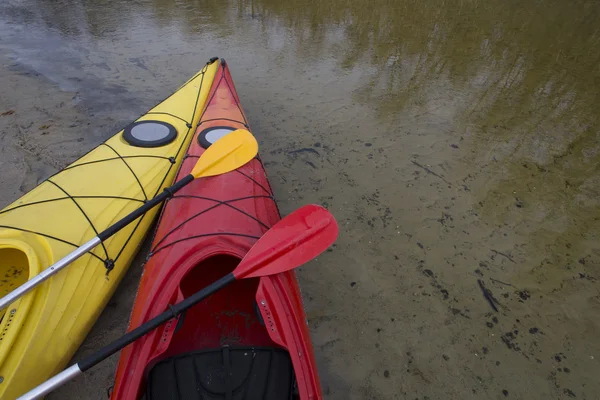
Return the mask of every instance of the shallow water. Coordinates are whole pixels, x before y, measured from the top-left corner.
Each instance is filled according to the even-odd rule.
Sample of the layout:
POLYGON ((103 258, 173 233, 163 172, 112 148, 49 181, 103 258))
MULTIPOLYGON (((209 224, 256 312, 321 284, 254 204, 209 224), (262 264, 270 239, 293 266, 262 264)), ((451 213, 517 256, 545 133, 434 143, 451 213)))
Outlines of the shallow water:
MULTIPOLYGON (((343 232, 333 250, 299 272, 325 393, 331 399, 452 398, 594 398, 600 390, 599 289, 599 205, 600 7, 592 2, 442 1, 333 0, 249 1, 7 1, 0 4, 0 113, 15 112, 1 116, 0 161, 3 206, 128 123, 172 91, 214 55, 227 59, 284 213, 310 202, 325 204, 337 217, 343 232), (499 302, 496 313, 483 297, 479 278, 499 302)), ((135 267, 81 350, 85 354, 123 332, 140 271, 135 267)), ((92 398, 104 398, 114 370, 115 359, 60 391, 56 398, 77 398, 84 389, 92 398)))

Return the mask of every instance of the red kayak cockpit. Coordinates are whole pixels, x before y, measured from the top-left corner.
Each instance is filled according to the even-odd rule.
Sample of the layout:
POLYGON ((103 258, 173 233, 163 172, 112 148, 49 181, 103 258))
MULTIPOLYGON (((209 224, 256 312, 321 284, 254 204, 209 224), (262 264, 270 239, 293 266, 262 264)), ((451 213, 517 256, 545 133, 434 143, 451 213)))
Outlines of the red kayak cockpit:
MULTIPOLYGON (((291 399, 297 391, 294 371, 288 351, 275 343, 269 336, 255 299, 259 283, 259 278, 237 281, 193 307, 178 318, 167 324, 156 338, 155 353, 144 371, 147 399, 195 399, 230 398, 291 399)), ((211 256, 194 266, 180 281, 177 303, 195 293, 233 270, 241 259, 229 255, 220 254, 211 256)))
MULTIPOLYGON (((274 346, 275 342, 271 340, 256 306, 255 298, 259 283, 259 278, 239 280, 226 287, 193 307, 182 315, 174 325, 172 332, 166 333, 161 338, 167 347, 162 354, 163 357, 193 351, 198 349, 217 348, 224 346, 274 346)), ((232 256, 220 254, 207 258, 191 269, 182 279, 179 286, 179 292, 182 297, 178 302, 190 296, 233 270, 240 260, 232 256)))

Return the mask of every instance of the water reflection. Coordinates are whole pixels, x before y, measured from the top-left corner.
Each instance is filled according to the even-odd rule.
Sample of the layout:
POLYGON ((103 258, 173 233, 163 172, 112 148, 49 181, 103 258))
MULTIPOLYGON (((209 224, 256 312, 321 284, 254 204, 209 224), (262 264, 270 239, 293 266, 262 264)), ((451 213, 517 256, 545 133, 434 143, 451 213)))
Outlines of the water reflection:
MULTIPOLYGON (((515 232, 527 235, 531 252, 546 252, 550 242, 587 242, 579 250, 587 252, 590 238, 596 237, 600 223, 589 216, 598 214, 598 169, 600 158, 598 144, 600 93, 599 10, 598 4, 580 1, 575 4, 554 0, 540 2, 472 1, 463 2, 375 1, 293 1, 256 0, 239 2, 238 16, 255 15, 265 29, 274 24, 284 24, 294 31, 294 46, 307 47, 324 57, 326 51, 334 54, 340 69, 362 69, 364 83, 355 91, 355 99, 375 106, 379 119, 409 118, 409 129, 424 125, 433 144, 436 136, 468 137, 472 151, 465 161, 469 184, 478 185, 475 196, 483 215, 501 224, 508 224, 515 232), (514 211, 514 203, 526 203, 527 210, 514 211), (478 165, 479 172, 468 171, 478 165)), ((554 250, 556 261, 568 263, 571 252, 562 247, 554 250)))
POLYGON ((600 37, 597 27, 598 6, 582 1, 580 6, 557 1, 530 3, 497 1, 489 2, 472 1, 457 3, 441 1, 425 3, 417 1, 289 1, 256 0, 240 1, 239 14, 257 16, 265 26, 281 21, 293 30, 297 42, 310 42, 315 49, 324 48, 323 41, 332 40, 331 31, 344 31, 326 48, 336 50, 341 68, 351 68, 366 62, 376 68, 369 83, 370 87, 384 88, 387 93, 386 102, 405 101, 406 92, 415 92, 438 79, 446 79, 460 91, 479 92, 468 113, 486 108, 489 120, 519 120, 531 118, 531 110, 542 111, 539 107, 555 109, 562 114, 579 107, 597 108, 598 94, 589 84, 600 80, 598 65, 600 54, 594 48, 600 37))
POLYGON ((532 4, 498 1, 488 2, 472 1, 456 4, 439 0, 432 4, 409 0, 392 2, 367 0, 349 2, 341 0, 322 2, 313 0, 281 2, 272 0, 202 1, 195 0, 136 2, 121 2, 117 8, 112 1, 85 2, 74 0, 51 2, 31 0, 2 6, 11 21, 26 25, 45 24, 48 29, 76 39, 109 37, 126 39, 132 34, 154 38, 157 30, 166 29, 165 34, 180 31, 190 40, 217 29, 222 36, 246 32, 254 26, 266 31, 282 25, 291 32, 285 51, 296 50, 298 63, 334 55, 340 68, 353 68, 365 64, 374 67, 363 92, 368 96, 362 100, 373 102, 381 100, 381 90, 386 91, 381 106, 405 102, 408 93, 419 97, 421 91, 440 80, 447 80, 455 89, 477 95, 470 102, 469 114, 485 108, 488 121, 532 119, 533 109, 540 114, 541 108, 556 109, 560 115, 579 107, 594 109, 598 102, 598 93, 590 86, 600 79, 598 64, 600 55, 594 48, 600 38, 596 23, 599 7, 585 1, 578 5, 552 0, 532 4))
POLYGON ((303 81, 311 73, 306 71, 324 60, 334 60, 335 70, 328 73, 343 83, 345 71, 360 73, 360 83, 350 91, 354 101, 375 108, 375 119, 399 120, 410 129, 421 126, 432 141, 452 135, 471 138, 472 154, 467 157, 471 163, 504 162, 501 168, 490 164, 486 170, 496 178, 480 194, 484 214, 507 218, 500 210, 513 200, 512 192, 524 192, 539 209, 552 209, 556 201, 575 208, 565 214, 591 212, 597 205, 597 187, 594 183, 600 158, 597 149, 600 67, 598 18, 600 5, 582 1, 566 3, 558 0, 535 2, 499 1, 434 2, 370 0, 292 1, 260 0, 185 0, 121 1, 104 0, 93 2, 70 0, 51 2, 31 0, 0 4, 4 45, 19 53, 24 63, 73 91, 83 86, 96 87, 96 100, 107 110, 114 108, 116 98, 120 109, 126 106, 128 93, 143 86, 145 76, 156 80, 173 72, 173 62, 165 70, 166 60, 212 46, 235 54, 262 53, 281 70, 294 69, 303 81), (562 195, 537 195, 529 189, 543 178, 562 195), (532 173, 521 165, 529 163, 537 166, 532 173))

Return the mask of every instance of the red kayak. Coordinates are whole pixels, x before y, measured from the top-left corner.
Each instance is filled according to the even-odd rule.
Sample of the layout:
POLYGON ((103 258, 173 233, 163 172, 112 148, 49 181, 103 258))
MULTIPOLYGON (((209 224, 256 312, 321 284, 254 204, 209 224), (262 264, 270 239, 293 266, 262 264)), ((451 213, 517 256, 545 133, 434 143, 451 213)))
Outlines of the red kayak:
MULTIPOLYGON (((125 348, 120 357, 112 399, 180 400, 253 399, 278 400, 322 398, 315 360, 297 279, 292 271, 272 276, 237 281, 125 348)), ((281 218, 262 162, 256 158, 243 167, 226 174, 194 181, 175 195, 164 207, 144 270, 130 319, 130 329, 135 328, 223 276, 231 272, 260 236, 281 218)), ((222 59, 206 107, 177 179, 189 174, 198 158, 210 144, 229 132, 240 128, 249 129, 226 63, 222 59)))

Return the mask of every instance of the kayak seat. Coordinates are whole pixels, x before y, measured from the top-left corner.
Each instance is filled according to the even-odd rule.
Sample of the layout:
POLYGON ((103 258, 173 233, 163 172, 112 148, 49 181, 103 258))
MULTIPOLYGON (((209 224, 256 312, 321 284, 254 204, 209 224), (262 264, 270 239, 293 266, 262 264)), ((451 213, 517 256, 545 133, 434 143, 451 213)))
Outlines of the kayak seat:
POLYGON ((152 400, 293 400, 297 392, 294 373, 291 359, 287 351, 277 348, 242 348, 226 346, 218 349, 191 352, 174 356, 160 361, 148 372, 146 399, 152 400))

